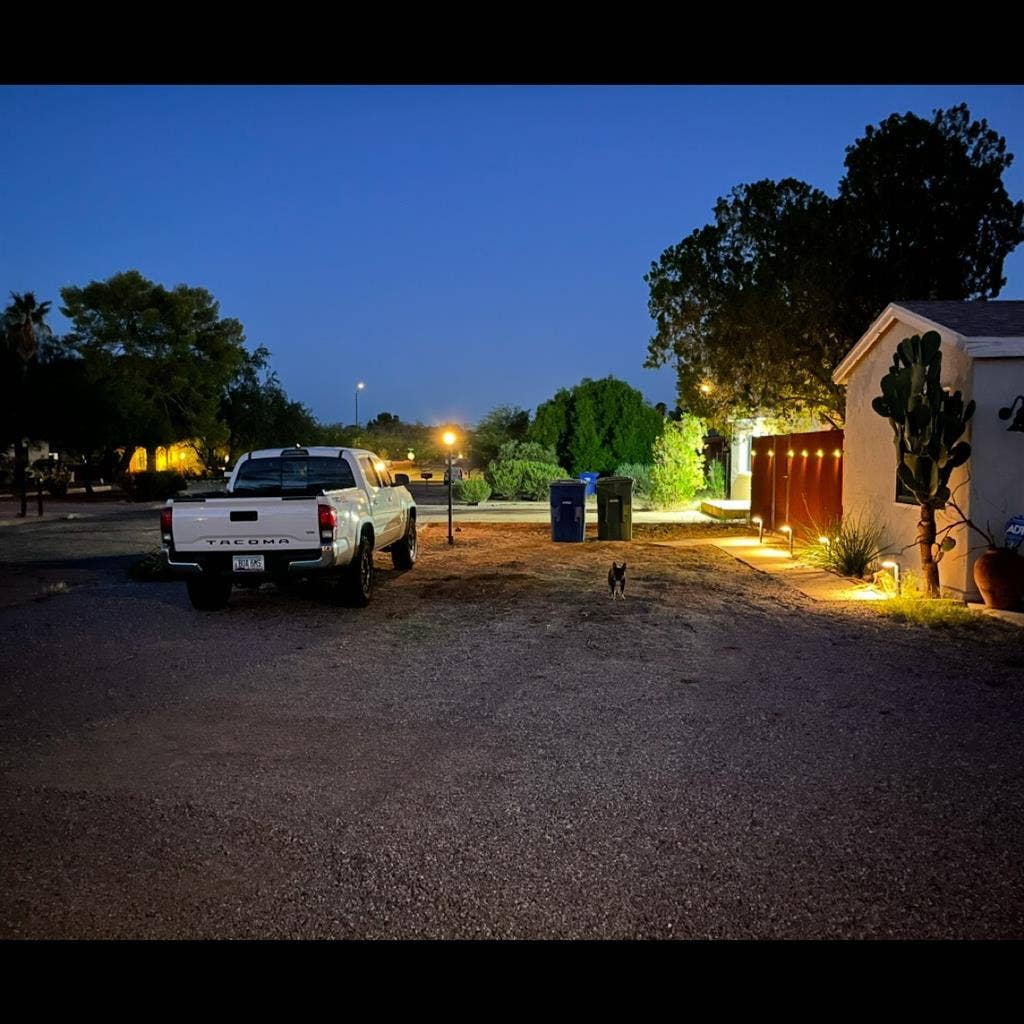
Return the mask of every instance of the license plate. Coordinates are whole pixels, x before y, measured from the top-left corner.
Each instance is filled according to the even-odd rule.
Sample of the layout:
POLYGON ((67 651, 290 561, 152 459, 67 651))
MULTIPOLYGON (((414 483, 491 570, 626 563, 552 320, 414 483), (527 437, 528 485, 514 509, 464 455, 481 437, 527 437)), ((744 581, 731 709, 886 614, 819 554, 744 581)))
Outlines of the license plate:
POLYGON ((238 572, 261 572, 265 571, 265 561, 263 553, 256 555, 233 555, 233 571, 238 572))

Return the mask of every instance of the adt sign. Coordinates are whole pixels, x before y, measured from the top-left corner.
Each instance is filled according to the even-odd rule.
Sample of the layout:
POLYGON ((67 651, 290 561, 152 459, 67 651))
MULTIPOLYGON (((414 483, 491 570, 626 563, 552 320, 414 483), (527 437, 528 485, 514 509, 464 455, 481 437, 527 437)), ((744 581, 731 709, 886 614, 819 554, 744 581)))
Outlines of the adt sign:
POLYGON ((1006 524, 1005 537, 1006 544, 1011 547, 1015 547, 1024 543, 1024 515, 1017 515, 1010 519, 1006 524))

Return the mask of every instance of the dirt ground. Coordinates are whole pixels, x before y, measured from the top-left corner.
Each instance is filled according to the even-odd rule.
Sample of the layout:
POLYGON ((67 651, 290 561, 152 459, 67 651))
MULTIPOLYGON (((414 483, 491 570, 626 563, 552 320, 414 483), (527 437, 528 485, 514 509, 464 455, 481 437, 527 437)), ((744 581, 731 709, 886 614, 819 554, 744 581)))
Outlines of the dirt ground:
MULTIPOLYGON (((463 525, 449 548, 444 523, 423 526, 417 567, 400 574, 380 555, 377 592, 366 610, 340 608, 312 589, 236 593, 226 611, 203 615, 189 608, 182 583, 132 582, 123 550, 152 534, 140 523, 83 528, 82 557, 69 564, 68 587, 0 607, 5 672, 0 699, 0 936, 109 937, 1009 937, 1024 932, 1024 749, 1021 633, 989 619, 970 630, 935 631, 890 622, 867 603, 819 605, 710 546, 665 548, 654 541, 731 531, 720 526, 638 526, 632 543, 552 544, 545 526, 463 525), (628 563, 625 601, 609 599, 606 576, 613 558, 628 563)), ((41 528, 4 574, 59 573, 41 528)))

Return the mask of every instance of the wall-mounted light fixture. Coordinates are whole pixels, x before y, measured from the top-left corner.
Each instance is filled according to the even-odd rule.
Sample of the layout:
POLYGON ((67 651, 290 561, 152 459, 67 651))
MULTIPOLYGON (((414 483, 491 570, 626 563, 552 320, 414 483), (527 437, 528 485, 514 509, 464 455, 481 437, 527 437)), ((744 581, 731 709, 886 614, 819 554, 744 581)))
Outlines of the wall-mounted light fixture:
POLYGON ((1013 415, 1013 419, 1007 430, 1011 432, 1020 432, 1024 433, 1024 395, 1018 395, 1013 401, 1011 406, 1001 408, 998 412, 999 419, 1004 420, 1009 420, 1013 415), (1014 410, 1019 403, 1021 403, 1020 407, 1014 416, 1014 410))

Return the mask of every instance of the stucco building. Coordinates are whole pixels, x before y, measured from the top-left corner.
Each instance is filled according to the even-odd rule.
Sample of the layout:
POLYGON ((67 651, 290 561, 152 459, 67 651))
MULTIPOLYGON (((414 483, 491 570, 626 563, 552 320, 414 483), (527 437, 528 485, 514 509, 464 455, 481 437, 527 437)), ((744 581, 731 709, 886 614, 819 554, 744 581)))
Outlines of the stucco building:
MULTIPOLYGON (((973 398, 977 406, 966 437, 973 449, 969 462, 953 471, 950 484, 957 502, 972 520, 1000 535, 1009 517, 1024 513, 1024 433, 1007 431, 1010 422, 998 418, 998 411, 1024 392, 1024 301, 915 301, 889 304, 836 368, 832 379, 847 386, 843 491, 843 519, 863 514, 875 516, 885 529, 886 539, 902 567, 914 570, 919 565, 915 540, 919 511, 913 499, 898 493, 892 429, 871 407, 901 339, 935 330, 941 337, 942 386, 963 392, 965 401, 973 398)), ((973 563, 985 549, 984 539, 961 525, 952 532, 958 544, 940 563, 940 578, 943 589, 972 600, 978 597, 972 574, 973 563)), ((951 510, 936 513, 939 528, 957 518, 951 510)))

